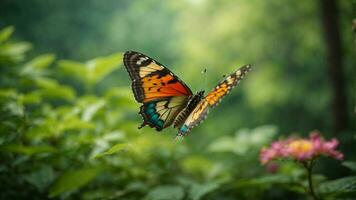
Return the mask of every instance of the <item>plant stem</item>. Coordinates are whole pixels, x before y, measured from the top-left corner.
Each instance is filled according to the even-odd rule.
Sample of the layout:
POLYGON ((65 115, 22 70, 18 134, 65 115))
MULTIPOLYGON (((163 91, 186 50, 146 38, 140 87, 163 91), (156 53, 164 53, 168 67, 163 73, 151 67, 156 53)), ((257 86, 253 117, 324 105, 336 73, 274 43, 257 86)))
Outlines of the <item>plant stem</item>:
POLYGON ((315 200, 319 200, 319 199, 314 190, 314 188, 312 176, 312 172, 313 164, 314 160, 312 160, 308 163, 304 163, 305 168, 307 169, 308 179, 309 190, 310 194, 313 198, 315 200))

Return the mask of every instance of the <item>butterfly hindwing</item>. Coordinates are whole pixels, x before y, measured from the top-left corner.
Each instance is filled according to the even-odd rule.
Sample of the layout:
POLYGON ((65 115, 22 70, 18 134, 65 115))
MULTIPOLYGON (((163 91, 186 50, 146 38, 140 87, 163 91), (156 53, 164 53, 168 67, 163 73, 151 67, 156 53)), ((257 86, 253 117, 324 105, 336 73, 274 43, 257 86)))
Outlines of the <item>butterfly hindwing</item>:
POLYGON ((132 87, 134 94, 136 100, 141 103, 153 101, 164 98, 168 97, 177 96, 189 96, 193 94, 187 85, 165 67, 156 61, 149 57, 140 53, 132 51, 127 51, 124 55, 124 64, 132 80, 132 87))
POLYGON ((184 96, 177 96, 175 97, 171 97, 157 101, 152 101, 148 103, 146 103, 141 106, 140 113, 142 116, 144 121, 140 128, 146 124, 150 126, 155 128, 159 131, 171 125, 178 114, 186 105, 188 101, 188 97, 184 96))
POLYGON ((173 121, 178 114, 186 105, 192 93, 188 86, 164 66, 146 55, 132 51, 127 51, 124 55, 124 64, 132 80, 132 88, 135 98, 139 102, 144 104, 141 106, 140 113, 143 118, 143 122, 140 128, 146 125, 156 128, 159 131, 172 124, 173 121))
POLYGON ((184 136, 189 133, 192 128, 196 126, 203 121, 206 117, 209 111, 209 107, 215 107, 221 101, 223 97, 229 93, 234 86, 236 86, 239 81, 244 77, 246 73, 250 71, 251 67, 250 65, 245 65, 233 73, 228 76, 224 79, 210 92, 201 100, 187 118, 183 125, 180 127, 179 131, 178 136, 184 136))

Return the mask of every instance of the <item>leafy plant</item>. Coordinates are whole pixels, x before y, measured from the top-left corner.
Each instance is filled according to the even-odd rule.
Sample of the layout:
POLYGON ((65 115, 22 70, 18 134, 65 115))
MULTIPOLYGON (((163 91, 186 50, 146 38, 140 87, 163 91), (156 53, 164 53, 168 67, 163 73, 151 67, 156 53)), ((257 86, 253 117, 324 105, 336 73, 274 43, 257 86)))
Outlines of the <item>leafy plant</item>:
MULTIPOLYGON (((193 199, 281 199, 288 195, 299 196, 305 193, 307 184, 304 171, 294 163, 282 163, 277 170, 272 167, 268 175, 258 162, 259 150, 273 140, 279 133, 276 125, 264 125, 253 128, 240 128, 236 130, 239 125, 231 122, 244 121, 244 116, 229 108, 220 108, 234 113, 225 116, 225 111, 215 111, 216 118, 198 128, 183 142, 175 143, 173 139, 175 132, 167 128, 162 135, 149 128, 137 130, 140 118, 137 114, 140 105, 135 102, 128 80, 120 78, 127 75, 122 66, 122 51, 84 61, 62 59, 58 60, 54 54, 43 54, 31 57, 27 55, 32 46, 26 42, 12 40, 13 27, 7 27, 0 31, 0 192, 0 199, 82 199, 193 199), (120 79, 124 84, 108 81, 112 79, 120 79), (211 124, 222 128, 216 131, 211 124), (222 112, 225 119, 219 118, 222 112)), ((354 177, 340 177, 330 182, 327 175, 314 174, 315 185, 320 194, 328 198, 351 197, 354 193, 355 184, 354 177)), ((354 172, 354 161, 343 162, 345 170, 354 172)), ((261 95, 255 104, 259 106, 266 102, 261 95)), ((228 105, 232 105, 235 99, 241 100, 241 96, 234 96, 228 105)), ((200 55, 208 59, 213 54, 200 55)), ((282 95, 273 98, 289 97, 282 95)), ((242 113, 250 113, 243 109, 242 113)), ((279 90, 272 90, 277 94, 279 90)))

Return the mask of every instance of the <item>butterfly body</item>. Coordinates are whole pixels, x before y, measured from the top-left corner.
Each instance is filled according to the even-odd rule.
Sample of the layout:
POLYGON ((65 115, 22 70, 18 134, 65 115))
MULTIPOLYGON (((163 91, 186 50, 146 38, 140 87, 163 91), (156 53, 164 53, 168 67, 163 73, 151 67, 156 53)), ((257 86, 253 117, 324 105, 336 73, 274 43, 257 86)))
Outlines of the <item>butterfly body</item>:
POLYGON ((204 97, 204 91, 201 91, 194 95, 188 86, 164 66, 146 55, 132 51, 127 51, 124 55, 124 64, 129 74, 132 81, 132 88, 136 101, 142 103, 139 114, 141 114, 143 121, 141 128, 147 125, 159 131, 173 124, 179 131, 177 136, 184 136, 188 134, 192 128, 199 124, 205 119, 208 112, 211 107, 215 107, 221 100, 244 76, 250 69, 250 65, 246 65, 237 70, 233 73, 226 77, 210 92, 204 97))
POLYGON ((179 113, 175 119, 173 123, 174 124, 174 128, 181 126, 185 121, 189 115, 194 109, 199 102, 203 99, 204 91, 201 91, 196 94, 197 95, 191 96, 191 97, 188 102, 185 108, 181 111, 179 113))

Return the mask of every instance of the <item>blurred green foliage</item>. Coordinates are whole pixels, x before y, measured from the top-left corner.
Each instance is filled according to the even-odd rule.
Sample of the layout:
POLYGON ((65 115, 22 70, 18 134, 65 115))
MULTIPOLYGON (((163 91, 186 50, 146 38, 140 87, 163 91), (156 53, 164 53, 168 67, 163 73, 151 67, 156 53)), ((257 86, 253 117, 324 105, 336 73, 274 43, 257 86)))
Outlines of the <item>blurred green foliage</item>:
MULTIPOLYGON (((282 163, 278 174, 268 174, 258 161, 259 149, 274 139, 296 132, 305 134, 314 129, 318 129, 330 136, 331 131, 331 87, 328 80, 325 58, 325 49, 320 26, 318 2, 312 1, 285 2, 280 0, 268 1, 227 0, 219 1, 198 0, 172 1, 149 0, 145 1, 101 1, 89 0, 84 3, 67 0, 59 1, 19 1, 5 0, 0 2, 0 69, 0 199, 7 199, 76 199, 284 199, 288 197, 303 200, 305 191, 305 174, 293 163, 282 163), (174 143, 173 138, 176 130, 168 129, 159 134, 148 128, 137 130, 140 120, 138 114, 139 104, 135 102, 130 87, 130 81, 122 65, 122 53, 126 50, 136 50, 148 54, 169 67, 195 91, 202 88, 208 91, 226 74, 243 64, 251 63, 255 68, 241 84, 209 116, 205 123, 198 127, 181 143, 174 143), (208 73, 200 75, 205 68, 208 73), (33 45, 21 39, 30 40, 33 45)), ((355 194, 355 177, 344 177, 354 174, 355 143, 355 129, 351 128, 337 137, 341 140, 341 148, 347 160, 343 165, 325 160, 318 164, 315 178, 321 193, 331 199, 339 197, 349 197, 355 194)), ((344 48, 345 79, 351 120, 353 105, 355 61, 349 22, 354 12, 347 1, 340 1, 340 27, 344 48)))

